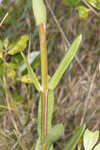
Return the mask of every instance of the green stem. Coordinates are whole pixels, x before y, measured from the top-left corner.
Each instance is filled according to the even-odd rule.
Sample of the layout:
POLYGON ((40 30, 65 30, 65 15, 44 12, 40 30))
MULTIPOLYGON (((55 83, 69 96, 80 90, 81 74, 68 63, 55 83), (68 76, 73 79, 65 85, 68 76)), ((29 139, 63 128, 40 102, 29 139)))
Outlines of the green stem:
POLYGON ((47 148, 45 144, 44 144, 46 136, 47 136, 47 110, 48 94, 48 80, 47 75, 48 75, 47 71, 48 73, 47 68, 47 54, 46 39, 46 33, 45 26, 44 24, 40 24, 39 27, 40 44, 41 58, 41 73, 42 85, 43 91, 41 92, 42 100, 42 140, 41 138, 42 144, 42 150, 46 150, 47 148))

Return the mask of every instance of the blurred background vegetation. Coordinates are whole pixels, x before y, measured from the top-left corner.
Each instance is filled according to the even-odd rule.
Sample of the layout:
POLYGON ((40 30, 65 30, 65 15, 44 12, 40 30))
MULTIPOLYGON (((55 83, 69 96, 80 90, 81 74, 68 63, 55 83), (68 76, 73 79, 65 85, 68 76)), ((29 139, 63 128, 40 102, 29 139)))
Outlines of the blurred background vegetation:
MULTIPOLYGON (((72 0, 53 0, 46 0, 47 12, 48 16, 47 27, 47 36, 48 58, 48 70, 50 75, 52 76, 63 57, 67 49, 77 35, 82 34, 83 38, 78 54, 71 64, 69 68, 65 73, 62 80, 58 86, 55 91, 55 105, 53 119, 53 124, 60 123, 64 124, 65 130, 65 136, 60 140, 55 143, 55 150, 61 150, 65 143, 71 136, 75 127, 81 124, 86 123, 88 128, 92 130, 100 129, 100 60, 100 13, 99 15, 100 7, 100 2, 95 0, 72 0)), ((22 43, 22 49, 27 57, 29 62, 32 66, 38 76, 40 81, 40 60, 38 27, 35 25, 33 13, 32 11, 31 0, 2 0, 0 3, 0 150, 19 150, 21 149, 20 145, 18 141, 20 139, 16 135, 15 129, 20 133, 23 139, 25 144, 28 149, 32 150, 34 149, 37 136, 37 110, 39 95, 32 84, 27 72, 25 65, 21 56, 19 47, 20 43, 22 43), (4 21, 3 20, 6 14, 6 17, 4 21)))

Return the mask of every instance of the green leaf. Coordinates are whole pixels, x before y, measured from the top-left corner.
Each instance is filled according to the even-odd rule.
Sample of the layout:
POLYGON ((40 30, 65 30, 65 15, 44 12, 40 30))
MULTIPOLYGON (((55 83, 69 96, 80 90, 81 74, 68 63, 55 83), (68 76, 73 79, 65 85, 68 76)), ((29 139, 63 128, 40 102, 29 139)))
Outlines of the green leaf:
POLYGON ((64 3, 67 5, 72 6, 76 6, 80 1, 81 0, 64 0, 64 3))
POLYGON ((0 58, 4 57, 3 56, 3 44, 1 40, 0 41, 0 58))
POLYGON ((74 150, 78 143, 79 143, 80 139, 81 138, 83 134, 85 129, 85 125, 81 125, 83 126, 78 127, 75 131, 73 136, 72 137, 66 145, 64 149, 62 150, 74 150))
POLYGON ((50 129, 46 138, 46 141, 45 142, 48 146, 48 148, 55 142, 60 138, 63 136, 64 136, 64 126, 60 124, 57 125, 50 129))
POLYGON ((94 131, 96 132, 89 131, 87 128, 84 134, 83 143, 84 141, 84 146, 85 150, 92 150, 92 149, 97 142, 97 141, 99 137, 99 131, 94 131))
POLYGON ((88 3, 97 9, 99 9, 100 11, 100 0, 86 0, 88 3))
POLYGON ((42 126, 41 127, 42 122, 41 117, 42 119, 42 99, 40 94, 40 97, 38 107, 38 122, 37 129, 38 135, 41 139, 42 126))
POLYGON ((35 87, 39 92, 42 91, 42 88, 36 76, 31 67, 28 63, 26 58, 23 53, 22 51, 21 54, 23 58, 26 65, 28 71, 31 79, 35 87))
POLYGON ((37 25, 41 24, 44 23, 42 24, 46 23, 47 18, 46 15, 46 8, 44 2, 44 0, 32 0, 32 5, 35 19, 37 25))
POLYGON ((41 141, 39 137, 36 144, 36 146, 35 150, 41 150, 41 141))
POLYGON ((51 128, 52 117, 53 113, 54 103, 54 94, 53 90, 48 90, 48 108, 47 113, 48 111, 47 118, 48 118, 47 121, 47 131, 48 133, 51 128))
POLYGON ((17 80, 18 80, 24 83, 33 83, 31 78, 29 74, 25 74, 27 75, 20 76, 17 80))
POLYGON ((100 142, 99 145, 98 143, 94 149, 95 150, 100 150, 100 142))
MULTIPOLYGON (((38 51, 33 51, 35 52, 31 52, 27 57, 28 64, 32 64, 40 54, 40 52, 38 51)), ((23 62, 22 66, 21 64, 18 70, 19 73, 22 73, 24 70, 25 72, 26 66, 23 62)))
POLYGON ((51 79, 49 83, 49 88, 53 90, 56 86, 60 80, 64 73, 66 69, 67 69, 75 55, 79 47, 80 43, 82 39, 82 36, 81 35, 77 37, 70 47, 64 58, 58 68, 55 73, 51 79))
POLYGON ((79 6, 75 9, 78 10, 79 16, 81 18, 86 19, 88 16, 89 9, 82 5, 79 6))
POLYGON ((18 41, 11 44, 10 43, 9 49, 11 49, 7 52, 9 53, 7 54, 14 55, 22 51, 26 48, 27 40, 28 42, 29 36, 28 35, 24 35, 20 37, 20 41, 19 39, 18 41))
MULTIPOLYGON (((47 121, 47 134, 51 128, 51 124, 53 112, 54 100, 54 92, 52 90, 48 90, 48 104, 47 117, 48 118, 47 121)), ((41 124, 42 112, 42 107, 41 100, 42 102, 41 97, 42 96, 40 96, 38 108, 38 135, 41 139, 41 125, 42 123, 41 124)))

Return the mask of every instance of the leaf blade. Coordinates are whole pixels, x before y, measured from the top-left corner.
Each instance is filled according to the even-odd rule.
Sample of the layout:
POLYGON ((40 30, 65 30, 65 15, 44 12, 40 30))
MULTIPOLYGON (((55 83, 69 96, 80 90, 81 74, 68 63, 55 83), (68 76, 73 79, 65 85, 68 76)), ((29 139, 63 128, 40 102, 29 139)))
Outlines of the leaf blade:
POLYGON ((23 58, 25 63, 30 76, 33 83, 35 87, 39 92, 42 91, 42 88, 36 76, 36 75, 33 71, 30 65, 29 65, 27 60, 22 51, 21 54, 23 58))
POLYGON ((56 86, 60 80, 63 75, 65 71, 68 67, 75 55, 79 47, 82 37, 81 35, 77 37, 70 47, 64 58, 60 64, 58 68, 51 79, 49 83, 49 88, 53 90, 56 86))
POLYGON ((70 140, 66 145, 64 149, 62 150, 74 150, 79 141, 82 136, 85 129, 85 125, 80 126, 82 127, 77 128, 73 136, 70 140))

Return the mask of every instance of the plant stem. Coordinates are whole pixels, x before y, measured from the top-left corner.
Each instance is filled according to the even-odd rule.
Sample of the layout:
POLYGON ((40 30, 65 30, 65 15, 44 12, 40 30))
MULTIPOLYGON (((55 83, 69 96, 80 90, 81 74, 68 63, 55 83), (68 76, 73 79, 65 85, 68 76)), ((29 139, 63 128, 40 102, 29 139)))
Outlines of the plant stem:
POLYGON ((47 54, 46 39, 46 35, 45 24, 40 24, 39 27, 40 45, 41 57, 41 73, 42 85, 43 91, 41 92, 42 100, 42 139, 41 137, 42 145, 42 150, 46 150, 47 149, 45 144, 44 144, 46 136, 47 136, 47 110, 48 94, 48 81, 47 74, 48 76, 47 65, 47 54))

